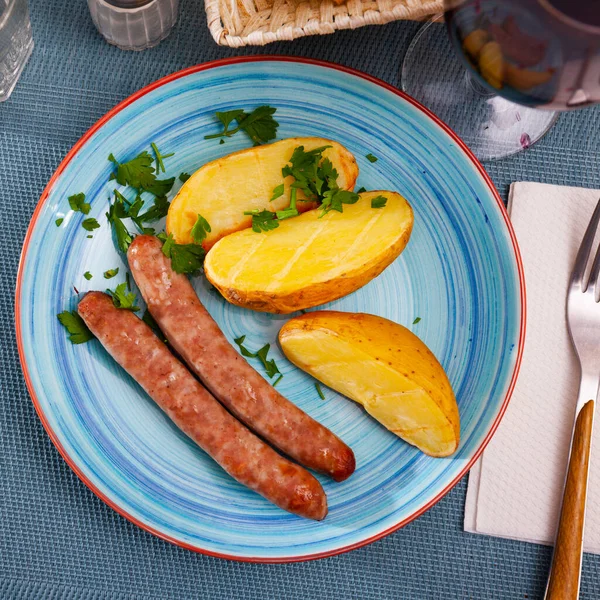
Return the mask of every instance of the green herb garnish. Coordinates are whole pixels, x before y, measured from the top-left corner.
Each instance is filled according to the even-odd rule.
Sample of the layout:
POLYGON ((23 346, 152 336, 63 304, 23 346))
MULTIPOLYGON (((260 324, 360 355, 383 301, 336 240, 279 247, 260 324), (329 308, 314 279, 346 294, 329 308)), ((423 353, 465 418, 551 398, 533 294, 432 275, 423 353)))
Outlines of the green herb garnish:
POLYGON ((201 245, 195 244, 176 244, 172 234, 160 234, 157 236, 163 243, 162 251, 165 256, 171 259, 171 265, 174 271, 181 274, 193 274, 202 268, 205 256, 205 252, 201 245))
POLYGON ((112 278, 118 274, 119 270, 119 268, 114 268, 116 269, 110 269, 106 271, 105 271, 103 275, 105 279, 109 279, 112 278))
POLYGON ((381 195, 379 195, 374 198, 371 199, 371 208, 382 208, 386 206, 387 200, 388 199, 381 195))
POLYGON ((88 218, 84 220, 83 219, 82 226, 86 231, 90 231, 90 232, 100 227, 99 223, 98 222, 95 218, 88 218))
POLYGON ((83 320, 76 311, 63 311, 57 315, 58 320, 66 329, 69 335, 69 340, 74 344, 79 344, 87 342, 95 337, 91 332, 83 320))
POLYGON ((192 176, 190 174, 186 172, 181 172, 183 173, 180 173, 179 177, 178 177, 181 182, 184 183, 192 176))
POLYGON ((112 296, 114 306, 117 308, 127 309, 135 312, 139 310, 139 307, 135 304, 136 300, 136 294, 133 292, 126 292, 126 288, 127 284, 124 282, 116 286, 114 291, 109 289, 105 290, 112 296))
POLYGON ((170 203, 166 197, 162 196, 156 198, 154 204, 145 213, 141 214, 138 218, 140 222, 153 222, 159 220, 167 215, 169 209, 170 203))
POLYGON ((421 317, 416 317, 413 322, 413 324, 416 324, 420 322, 421 321, 421 317))
POLYGON ((272 116, 277 110, 267 105, 256 107, 250 114, 241 109, 235 109, 230 111, 220 112, 216 112, 217 119, 223 124, 224 130, 220 133, 205 136, 205 139, 211 139, 227 137, 231 137, 240 131, 244 131, 256 145, 267 142, 275 138, 279 124, 272 116), (237 127, 229 129, 234 120, 237 124, 237 127))
POLYGON ((284 184, 282 183, 274 188, 270 201, 272 201, 280 197, 284 194, 284 184))
POLYGON ((322 400, 325 400, 325 396, 323 392, 319 382, 315 382, 315 387, 319 396, 322 400))
POLYGON ((58 227, 63 223, 64 219, 65 218, 59 218, 55 220, 55 225, 58 227))
POLYGON ((362 187, 358 189, 356 193, 360 194, 365 192, 367 191, 365 187, 362 187))
POLYGON ((258 233, 262 231, 271 231, 279 226, 276 213, 266 210, 260 211, 257 209, 250 211, 245 211, 244 214, 252 216, 252 230, 258 233))
POLYGON ((207 220, 198 213, 196 222, 191 230, 191 234, 192 238, 196 244, 200 244, 207 238, 207 233, 211 233, 211 228, 207 220))
POLYGON ((249 358, 258 358, 261 362, 269 378, 273 378, 276 374, 280 375, 273 384, 274 388, 283 376, 279 370, 274 359, 268 359, 268 354, 270 350, 270 344, 266 344, 256 352, 249 351, 243 344, 247 336, 243 335, 233 340, 238 346, 242 355, 249 358))
POLYGON ((89 281, 90 280, 92 279, 93 275, 88 271, 87 270, 84 274, 84 278, 89 281))
POLYGON ((162 155, 158 149, 157 145, 152 141, 151 146, 155 154, 157 167, 156 165, 156 173, 160 175, 161 169, 164 174, 166 171, 163 160, 170 157, 174 156, 174 153, 171 153, 162 155))
POLYGON ((115 201, 109 206, 109 210, 106 214, 107 220, 111 225, 116 238, 117 246, 121 252, 126 253, 132 241, 132 238, 127 228, 122 221, 122 219, 128 216, 126 204, 125 205, 126 199, 115 189, 115 201))
POLYGON ((130 273, 128 272, 125 273, 126 284, 128 291, 131 291, 131 282, 130 273))
POLYGON ((138 190, 144 190, 153 194, 158 197, 165 196, 171 189, 174 182, 174 178, 170 178, 163 180, 157 179, 153 165, 153 157, 146 151, 144 151, 126 163, 119 163, 111 152, 107 159, 116 165, 116 171, 111 174, 109 181, 114 179, 121 185, 129 185, 138 190))
POLYGON ((378 158, 372 154, 370 153, 366 155, 366 157, 369 162, 374 163, 378 161, 378 158))
POLYGON ((86 215, 90 212, 91 206, 90 204, 85 202, 86 197, 84 193, 79 193, 68 197, 68 201, 71 209, 76 212, 81 212, 86 215))

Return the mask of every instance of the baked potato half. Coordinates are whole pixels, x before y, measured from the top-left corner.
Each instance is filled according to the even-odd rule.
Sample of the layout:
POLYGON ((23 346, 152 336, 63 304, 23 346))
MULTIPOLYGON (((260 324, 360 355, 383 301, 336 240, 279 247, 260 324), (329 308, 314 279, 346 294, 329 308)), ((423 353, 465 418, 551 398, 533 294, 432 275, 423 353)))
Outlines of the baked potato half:
POLYGON ((356 203, 344 205, 343 212, 331 211, 324 215, 320 209, 311 210, 297 217, 281 221, 277 229, 259 233, 248 229, 226 236, 216 243, 206 256, 204 267, 206 277, 228 301, 239 306, 262 312, 287 313, 324 304, 354 292, 377 276, 398 257, 408 242, 413 227, 413 212, 408 202, 398 193, 375 191, 362 193, 356 203), (383 208, 372 208, 370 200, 382 195, 388 200, 383 208))
MULTIPOLYGON (((323 146, 332 146, 323 152, 323 158, 329 158, 338 173, 337 185, 344 190, 353 190, 358 174, 358 168, 354 156, 339 143, 327 139, 312 137, 286 139, 271 144, 254 147, 231 154, 206 164, 196 171, 183 185, 171 203, 166 220, 167 233, 172 234, 176 243, 185 244, 192 242, 191 230, 200 214, 210 225, 211 230, 202 243, 206 251, 224 236, 251 226, 252 217, 243 213, 254 209, 275 211, 285 209, 290 203, 290 185, 293 177, 282 178, 282 169, 289 161, 294 150, 301 145, 307 151, 323 146), (286 184, 283 195, 272 201, 273 190, 282 183, 286 184)), ((302 212, 316 207, 314 202, 298 202, 297 209, 302 212)), ((298 199, 304 198, 300 191, 298 199)))
POLYGON ((424 343, 407 328, 386 319, 368 314, 357 314, 332 311, 316 311, 291 319, 280 330, 279 339, 283 352, 291 362, 325 384, 362 405, 367 412, 392 432, 430 456, 443 457, 451 455, 458 448, 460 436, 460 422, 458 408, 451 385, 441 365, 424 343))

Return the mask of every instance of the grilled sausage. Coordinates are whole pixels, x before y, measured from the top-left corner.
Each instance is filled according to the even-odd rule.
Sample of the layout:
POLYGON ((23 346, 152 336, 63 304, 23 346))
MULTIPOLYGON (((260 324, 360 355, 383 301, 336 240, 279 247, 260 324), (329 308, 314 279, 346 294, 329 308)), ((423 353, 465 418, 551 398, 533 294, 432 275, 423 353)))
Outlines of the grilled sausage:
POLYGON ((227 340, 218 326, 203 306, 186 276, 173 271, 170 261, 162 252, 161 242, 155 237, 142 235, 135 238, 128 251, 128 260, 131 271, 151 314, 172 346, 215 397, 251 429, 292 458, 305 466, 330 475, 335 481, 342 481, 351 475, 355 468, 355 458, 351 449, 329 430, 317 422, 280 394, 240 356, 227 340))
POLYGON ((131 311, 114 307, 111 297, 101 292, 89 292, 79 303, 78 312, 92 332, 115 360, 136 380, 176 425, 205 451, 231 476, 284 510, 309 519, 321 520, 327 515, 327 501, 325 493, 316 478, 303 468, 282 457, 245 427, 216 400, 154 334, 150 328, 131 311))

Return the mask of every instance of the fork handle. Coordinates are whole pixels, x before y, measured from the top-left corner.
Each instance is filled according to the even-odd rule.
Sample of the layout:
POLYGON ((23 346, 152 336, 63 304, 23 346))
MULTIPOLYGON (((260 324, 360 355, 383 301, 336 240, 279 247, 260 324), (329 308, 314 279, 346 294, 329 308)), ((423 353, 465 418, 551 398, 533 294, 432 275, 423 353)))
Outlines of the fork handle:
POLYGON ((594 400, 588 400, 580 410, 575 423, 568 468, 554 552, 545 600, 578 600, 583 546, 583 535, 589 464, 594 413, 594 400))

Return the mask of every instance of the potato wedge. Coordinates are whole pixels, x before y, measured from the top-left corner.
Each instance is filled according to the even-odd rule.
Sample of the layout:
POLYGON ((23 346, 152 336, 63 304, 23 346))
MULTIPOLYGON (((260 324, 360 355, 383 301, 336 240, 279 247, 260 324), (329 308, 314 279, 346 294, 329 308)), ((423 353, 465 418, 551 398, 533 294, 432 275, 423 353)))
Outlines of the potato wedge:
POLYGON ((320 209, 311 210, 297 217, 282 221, 276 230, 260 233, 247 229, 222 238, 207 254, 204 267, 206 277, 230 303, 262 312, 286 313, 319 305, 342 297, 360 288, 382 272, 402 251, 409 240, 413 223, 413 212, 407 201, 396 192, 363 192, 355 204, 345 205, 342 213, 331 211, 320 218, 320 209), (371 208, 371 200, 378 195, 386 196, 387 204, 382 208, 371 208))
POLYGON ((317 311, 291 319, 280 329, 279 340, 284 353, 291 362, 325 384, 362 405, 366 411, 392 432, 429 455, 436 457, 449 456, 457 449, 460 437, 460 424, 458 408, 450 383, 441 365, 422 341, 405 327, 378 316, 330 311, 317 311))
MULTIPOLYGON (((289 161, 295 148, 303 145, 306 151, 323 146, 332 146, 323 153, 324 157, 329 158, 339 174, 338 184, 341 189, 353 190, 358 174, 358 169, 354 156, 339 143, 322 138, 309 137, 305 138, 290 138, 271 144, 256 147, 234 153, 204 165, 185 182, 172 202, 167 215, 166 228, 177 243, 192 243, 191 230, 200 213, 212 227, 203 244, 206 251, 225 235, 250 227, 251 217, 242 213, 255 209, 281 210, 289 205, 291 176, 285 179, 285 194, 271 202, 274 188, 284 182, 280 171, 289 161)), ((305 211, 316 207, 316 203, 298 202, 298 210, 305 211)), ((299 192, 298 199, 303 197, 299 192)))

